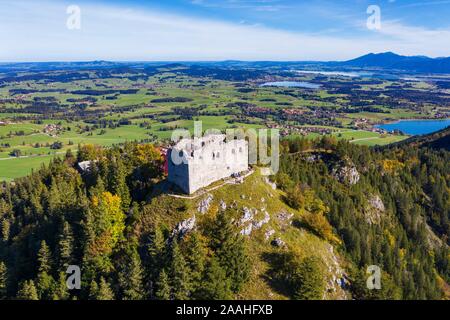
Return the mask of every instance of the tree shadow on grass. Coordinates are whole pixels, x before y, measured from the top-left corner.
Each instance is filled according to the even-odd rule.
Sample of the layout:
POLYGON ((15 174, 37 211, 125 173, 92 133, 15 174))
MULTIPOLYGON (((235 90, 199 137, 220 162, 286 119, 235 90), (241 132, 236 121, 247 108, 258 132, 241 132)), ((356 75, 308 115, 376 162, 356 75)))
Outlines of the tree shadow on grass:
POLYGON ((292 298, 293 294, 289 281, 285 275, 283 271, 285 269, 285 265, 287 258, 287 252, 263 252, 262 255, 262 259, 270 265, 270 269, 264 274, 260 276, 272 289, 274 291, 279 294, 287 297, 292 298))

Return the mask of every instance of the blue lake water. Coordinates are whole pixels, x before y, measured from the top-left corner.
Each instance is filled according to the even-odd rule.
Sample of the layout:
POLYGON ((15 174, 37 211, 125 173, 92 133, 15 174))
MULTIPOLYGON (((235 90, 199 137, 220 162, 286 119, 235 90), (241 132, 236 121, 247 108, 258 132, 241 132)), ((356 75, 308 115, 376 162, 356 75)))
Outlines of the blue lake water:
POLYGON ((322 85, 308 82, 286 81, 280 81, 278 82, 269 82, 259 85, 262 87, 295 87, 302 88, 315 89, 319 89, 322 85))
POLYGON ((375 127, 383 129, 388 131, 399 130, 406 134, 411 135, 422 135, 432 133, 443 129, 450 126, 450 119, 444 119, 440 120, 403 120, 393 123, 384 124, 378 125, 375 127))

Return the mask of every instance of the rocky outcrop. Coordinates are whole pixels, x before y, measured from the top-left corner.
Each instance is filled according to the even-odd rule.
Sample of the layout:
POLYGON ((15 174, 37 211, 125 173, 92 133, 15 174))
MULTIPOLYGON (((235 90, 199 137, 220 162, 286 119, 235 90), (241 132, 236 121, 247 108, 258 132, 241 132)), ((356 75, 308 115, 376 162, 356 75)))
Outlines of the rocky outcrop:
POLYGON ((275 234, 275 230, 274 229, 270 229, 266 231, 264 235, 265 236, 265 240, 267 241, 275 234))
POLYGON ((367 223, 372 224, 379 224, 381 221, 382 217, 385 212, 385 207, 383 202, 379 195, 372 194, 369 198, 367 202, 367 206, 364 211, 364 215, 367 222, 367 223))
POLYGON ((256 213, 257 213, 257 210, 252 210, 246 207, 243 208, 244 214, 240 220, 239 219, 239 224, 242 225, 248 222, 252 222, 256 213))
POLYGON ((198 212, 202 214, 205 214, 209 210, 211 203, 213 199, 213 196, 210 194, 208 194, 207 197, 200 201, 199 205, 198 206, 198 212))
POLYGON ((262 226, 270 222, 270 216, 268 212, 267 211, 263 211, 265 215, 263 219, 260 221, 253 221, 253 229, 255 229, 257 230, 262 228, 262 226))
POLYGON ((324 299, 348 299, 349 295, 348 291, 351 285, 351 284, 347 275, 343 268, 340 266, 339 258, 335 252, 333 246, 328 244, 327 251, 329 258, 324 260, 326 269, 329 276, 326 282, 326 289, 324 293, 324 299))
POLYGON ((294 216, 294 214, 284 211, 280 211, 276 216, 280 224, 280 225, 285 226, 290 225, 292 224, 292 220, 294 216))
POLYGON ((221 200, 220 202, 220 206, 221 210, 225 211, 227 209, 227 205, 225 201, 221 200))
POLYGON ((336 179, 342 183, 347 183, 345 184, 353 185, 359 182, 360 178, 360 175, 353 163, 349 161, 346 162, 342 162, 332 169, 332 174, 336 179))
POLYGON ((264 213, 264 217, 262 220, 258 221, 255 220, 255 216, 260 212, 256 209, 250 209, 244 206, 243 210, 244 214, 243 215, 240 219, 238 223, 241 226, 245 226, 241 231, 242 236, 243 235, 249 235, 253 232, 252 231, 261 229, 265 224, 269 223, 270 219, 270 215, 266 210, 265 208, 261 209, 261 212, 264 213))
POLYGON ((248 224, 245 228, 241 230, 240 234, 246 236, 250 236, 253 230, 253 228, 252 224, 248 224))
POLYGON ((177 224, 173 231, 172 232, 171 237, 174 238, 174 237, 183 238, 186 234, 194 229, 196 225, 196 216, 194 215, 193 217, 185 220, 177 224))

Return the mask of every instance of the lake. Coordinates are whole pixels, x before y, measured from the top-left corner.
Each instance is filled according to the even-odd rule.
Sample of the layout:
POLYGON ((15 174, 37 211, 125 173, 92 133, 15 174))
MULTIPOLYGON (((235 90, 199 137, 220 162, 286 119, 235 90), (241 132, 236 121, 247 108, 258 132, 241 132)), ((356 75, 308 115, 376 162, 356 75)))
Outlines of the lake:
POLYGON ((406 134, 411 135, 422 135, 432 133, 443 129, 450 126, 450 119, 443 119, 439 120, 402 120, 397 122, 378 125, 374 126, 388 131, 398 130, 406 134))
POLYGON ((292 87, 314 89, 319 89, 322 85, 308 82, 286 81, 280 81, 278 82, 269 82, 259 85, 262 87, 292 87))

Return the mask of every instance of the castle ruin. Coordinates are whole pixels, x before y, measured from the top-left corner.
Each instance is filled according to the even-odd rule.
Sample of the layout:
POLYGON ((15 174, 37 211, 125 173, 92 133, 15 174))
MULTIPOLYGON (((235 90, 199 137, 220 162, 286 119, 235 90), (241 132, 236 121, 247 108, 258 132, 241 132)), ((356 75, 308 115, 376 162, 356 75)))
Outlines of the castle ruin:
POLYGON ((222 134, 215 134, 206 136, 201 138, 187 139, 183 139, 170 149, 167 156, 168 162, 168 180, 178 186, 187 194, 191 194, 202 188, 207 186, 214 182, 248 170, 248 142, 242 139, 226 140, 226 136, 222 134))

